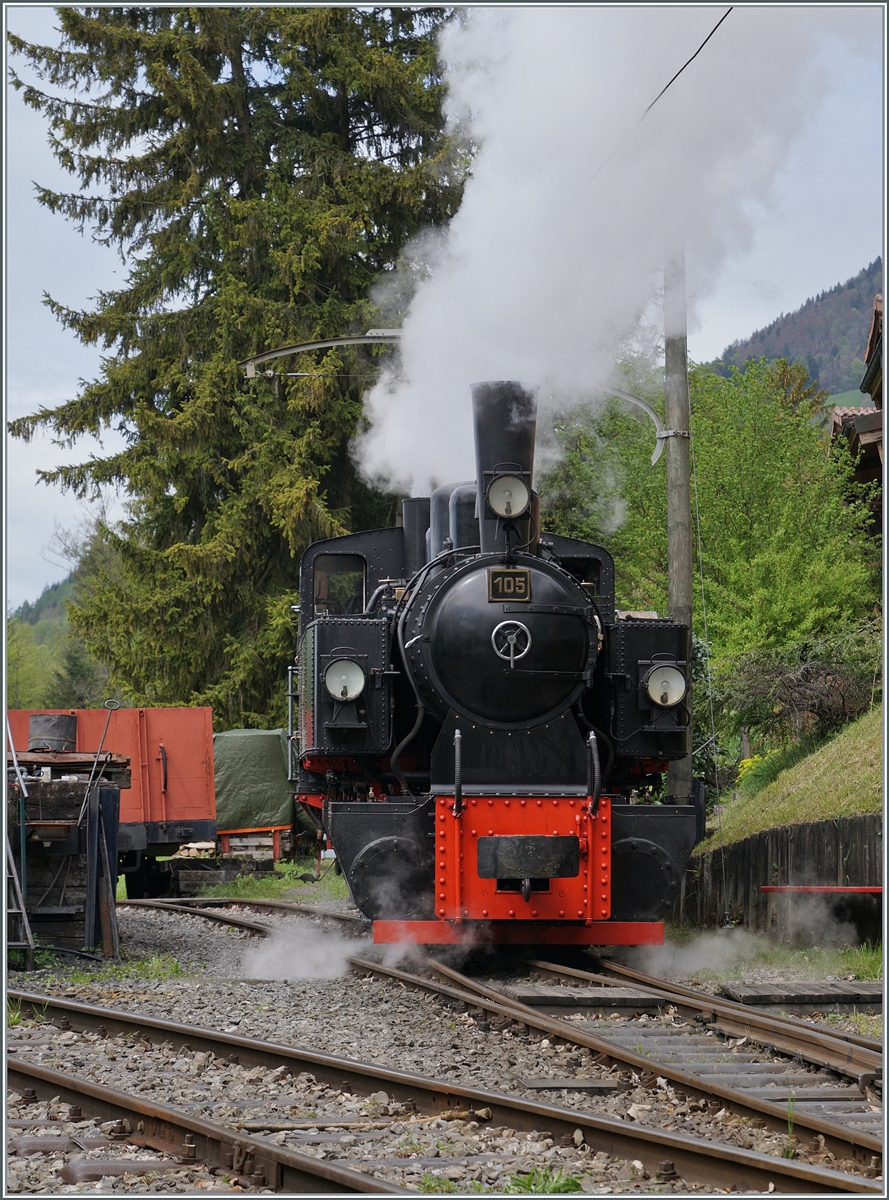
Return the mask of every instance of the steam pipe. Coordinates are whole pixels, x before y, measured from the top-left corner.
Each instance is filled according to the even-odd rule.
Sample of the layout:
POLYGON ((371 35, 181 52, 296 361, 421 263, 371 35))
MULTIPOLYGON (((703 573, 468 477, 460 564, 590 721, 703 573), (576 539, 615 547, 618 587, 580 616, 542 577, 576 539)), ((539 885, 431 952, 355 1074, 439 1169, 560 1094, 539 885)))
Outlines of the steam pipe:
POLYGON ((595 816, 597 812, 601 791, 602 778, 595 731, 591 730, 588 738, 589 758, 588 793, 591 799, 590 804, 590 815, 595 816))
POLYGON ((455 763, 454 767, 455 781, 455 795, 454 816, 460 816, 463 810, 462 795, 462 732, 457 728, 454 735, 454 749, 455 763))

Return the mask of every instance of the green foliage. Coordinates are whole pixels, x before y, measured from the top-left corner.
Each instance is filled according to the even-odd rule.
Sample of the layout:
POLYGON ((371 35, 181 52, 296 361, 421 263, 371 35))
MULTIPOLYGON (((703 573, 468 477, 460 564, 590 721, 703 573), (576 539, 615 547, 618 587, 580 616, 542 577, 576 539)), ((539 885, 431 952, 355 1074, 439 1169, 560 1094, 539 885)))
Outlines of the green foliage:
MULTIPOLYGON (((773 648, 755 649, 733 658, 720 688, 720 707, 727 724, 734 729, 744 726, 774 741, 785 744, 796 738, 813 750, 815 743, 859 716, 882 698, 882 621, 876 616, 856 623, 842 620, 823 634, 773 648)), ((759 766, 751 773, 764 780, 773 769, 759 766)), ((777 765, 776 755, 770 755, 767 761, 777 765)), ((788 758, 783 765, 792 765, 788 758)))
POLYGON ((212 704, 218 728, 281 723, 283 670, 293 651, 289 607, 296 597, 299 554, 315 538, 393 521, 394 498, 371 493, 356 477, 349 453, 374 360, 355 351, 308 355, 281 369, 309 374, 244 382, 237 361, 272 347, 363 331, 375 319, 368 292, 380 273, 392 269, 406 240, 421 228, 444 224, 459 202, 462 170, 445 139, 433 34, 447 15, 442 9, 138 7, 60 9, 61 50, 9 39, 47 89, 12 82, 49 123, 55 155, 76 182, 70 194, 38 188, 39 202, 118 249, 129 270, 123 287, 99 295, 93 310, 78 312, 47 296, 48 307, 81 342, 106 350, 101 376, 61 406, 12 422, 12 434, 27 439, 41 428, 70 441, 112 426, 125 434, 126 446, 116 454, 41 473, 80 497, 113 483, 129 495, 128 517, 115 528, 100 521, 89 545, 71 623, 94 655, 111 666, 112 680, 134 704, 212 704))
POLYGON ((45 706, 51 708, 71 708, 80 709, 100 707, 109 696, 108 679, 108 669, 94 658, 83 639, 73 634, 67 638, 61 654, 61 662, 46 693, 45 706))
POLYGON ((581 1182, 575 1177, 564 1173, 559 1169, 535 1169, 526 1174, 517 1174, 512 1176, 509 1183, 504 1190, 505 1194, 538 1194, 547 1195, 582 1191, 581 1182))
POLYGON ((323 904, 330 901, 351 900, 350 894, 344 877, 335 873, 331 860, 322 860, 322 877, 317 883, 309 883, 301 879, 302 874, 314 875, 317 863, 316 858, 303 858, 294 862, 280 861, 275 865, 275 871, 240 875, 232 883, 206 886, 199 889, 198 895, 212 897, 231 897, 241 899, 270 899, 287 900, 297 903, 323 904))
MULTIPOLYGON (((726 380, 701 367, 690 374, 695 478, 712 667, 717 671, 730 657, 758 649, 771 649, 823 635, 841 619, 864 619, 877 601, 877 555, 867 536, 869 492, 852 484, 853 463, 841 447, 826 449, 810 419, 824 398, 807 380, 804 369, 783 363, 752 362, 726 380)), ((667 611, 666 502, 663 459, 651 468, 652 433, 649 418, 635 419, 615 400, 599 411, 579 411, 557 425, 556 432, 565 447, 565 459, 540 485, 547 528, 604 543, 615 557, 618 607, 628 609, 667 611)), ((695 596, 695 633, 704 635, 698 581, 695 596)))
POLYGON ((858 946, 845 948, 844 965, 846 969, 854 974, 857 979, 877 981, 882 978, 882 942, 874 943, 865 942, 858 946))
POLYGON ((812 379, 832 394, 854 389, 854 398, 845 403, 859 406, 863 399, 857 388, 865 372, 863 357, 872 318, 874 295, 882 291, 882 260, 877 258, 854 277, 810 299, 794 313, 781 316, 761 330, 727 348, 719 360, 710 365, 721 374, 729 375, 731 366, 741 367, 752 358, 786 359, 803 365, 812 379))
POLYGON ((164 980, 185 975, 186 971, 173 954, 152 955, 142 959, 125 960, 118 963, 100 963, 95 966, 77 966, 66 975, 67 980, 74 984, 86 984, 134 980, 149 981, 164 980))
POLYGON ((64 581, 46 588, 35 603, 24 602, 7 622, 7 650, 9 666, 8 704, 10 708, 86 708, 99 706, 113 693, 108 684, 108 669, 91 654, 85 642, 71 628, 67 613, 68 605, 76 596, 78 585, 77 573, 73 572, 64 581))
POLYGON ((818 743, 811 738, 807 738, 770 752, 766 755, 743 761, 739 766, 737 782, 742 793, 749 796, 755 795, 777 779, 781 772, 797 764, 818 748, 818 743))
POLYGON ((74 585, 74 576, 70 574, 60 582, 45 587, 35 602, 24 601, 15 614, 22 620, 33 626, 46 622, 58 621, 63 623, 67 618, 66 601, 73 597, 74 585))
POLYGON ((51 647, 39 644, 34 627, 12 614, 7 620, 6 631, 6 666, 7 706, 12 709, 23 709, 41 707, 51 683, 53 673, 51 647))
POLYGON ((451 1181, 444 1177, 427 1172, 423 1174, 420 1180, 419 1187, 420 1192, 427 1194, 447 1193, 446 1194, 456 1193, 458 1190, 455 1184, 451 1181))
POLYGON ((709 632, 715 658, 721 659, 757 648, 775 648, 823 634, 843 618, 863 618, 877 601, 874 551, 865 534, 869 520, 866 489, 853 489, 853 463, 841 446, 832 446, 829 455, 810 419, 822 398, 805 383, 805 371, 757 362, 726 381, 700 368, 692 372, 693 429, 709 632))

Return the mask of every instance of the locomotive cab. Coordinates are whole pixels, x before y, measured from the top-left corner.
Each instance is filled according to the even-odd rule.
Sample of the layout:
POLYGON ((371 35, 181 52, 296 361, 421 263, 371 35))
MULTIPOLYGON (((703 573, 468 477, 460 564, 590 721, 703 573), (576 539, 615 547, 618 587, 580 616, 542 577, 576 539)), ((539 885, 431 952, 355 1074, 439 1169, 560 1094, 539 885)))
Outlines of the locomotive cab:
POLYGON ((404 501, 402 526, 318 542, 307 550, 301 567, 297 710, 292 736, 296 795, 334 846, 356 904, 373 922, 376 941, 631 944, 662 941, 662 918, 676 897, 698 824, 693 805, 633 805, 630 796, 687 751, 688 629, 674 622, 615 613, 613 560, 604 548, 541 532, 533 478, 536 396, 514 382, 473 386, 477 482, 440 487, 431 497, 404 501))

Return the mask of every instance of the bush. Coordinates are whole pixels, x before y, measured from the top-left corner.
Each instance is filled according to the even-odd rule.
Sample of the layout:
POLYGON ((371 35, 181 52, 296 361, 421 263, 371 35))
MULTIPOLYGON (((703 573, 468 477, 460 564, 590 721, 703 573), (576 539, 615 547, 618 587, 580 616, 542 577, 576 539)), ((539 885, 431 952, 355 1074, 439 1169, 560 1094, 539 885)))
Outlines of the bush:
MULTIPOLYGON (((736 731, 744 726, 775 744, 807 743, 804 754, 814 748, 815 744, 862 715, 882 698, 881 687, 882 644, 880 619, 876 616, 858 623, 845 623, 820 638, 807 639, 775 648, 760 648, 729 660, 720 670, 719 702, 725 724, 736 731)), ((758 766, 749 769, 750 775, 767 769, 758 766)))

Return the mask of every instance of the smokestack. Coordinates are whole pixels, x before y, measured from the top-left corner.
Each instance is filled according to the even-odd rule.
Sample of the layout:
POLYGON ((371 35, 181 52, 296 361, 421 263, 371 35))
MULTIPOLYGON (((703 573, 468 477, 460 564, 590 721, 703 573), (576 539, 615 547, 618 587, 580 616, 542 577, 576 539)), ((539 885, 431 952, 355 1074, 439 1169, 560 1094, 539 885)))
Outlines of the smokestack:
MULTIPOLYGON (((485 493, 494 471, 510 468, 526 476, 530 492, 533 469, 536 433, 537 389, 527 389, 515 381, 481 382, 471 386, 477 473, 481 552, 491 552, 506 548, 506 536, 499 521, 485 516, 485 493), (498 524, 502 529, 497 536, 498 524)), ((513 547, 531 541, 531 523, 526 514, 514 521, 516 533, 509 538, 513 547)))
POLYGON ((430 497, 417 497, 415 498, 405 498, 402 502, 405 572, 408 580, 426 563, 427 543, 427 535, 430 525, 430 497))

